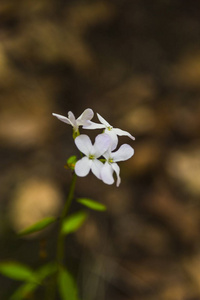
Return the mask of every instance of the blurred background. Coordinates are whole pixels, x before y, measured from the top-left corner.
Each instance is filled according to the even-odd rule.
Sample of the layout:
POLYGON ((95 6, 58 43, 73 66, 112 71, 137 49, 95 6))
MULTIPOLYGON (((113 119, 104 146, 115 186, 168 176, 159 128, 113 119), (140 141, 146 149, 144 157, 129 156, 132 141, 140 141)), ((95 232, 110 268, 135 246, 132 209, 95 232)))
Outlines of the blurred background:
MULTIPOLYGON (((64 168, 67 157, 78 153, 73 142, 71 127, 51 116, 52 112, 64 115, 71 109, 77 118, 87 107, 99 113, 112 125, 128 131, 136 138, 135 142, 122 136, 120 142, 130 144, 135 150, 134 158, 120 164, 122 181, 120 187, 106 185, 91 175, 77 180, 76 197, 89 197, 105 204, 108 208, 106 213, 92 212, 87 222, 77 233, 66 240, 67 265, 77 278, 81 296, 85 300, 200 300, 200 110, 200 1, 171 0, 139 1, 41 0, 37 1, 25 0, 1 0, 0 5, 0 184, 0 261, 12 259, 28 264, 34 268, 54 258, 57 228, 53 227, 49 230, 28 239, 16 237, 16 232, 46 216, 59 215, 66 197, 72 174, 64 168)), ((19 284, 0 275, 0 299, 7 300, 19 284)), ((36 295, 30 295, 30 299, 41 299, 39 290, 36 295)), ((80 205, 74 204, 72 211, 80 210, 80 205)))

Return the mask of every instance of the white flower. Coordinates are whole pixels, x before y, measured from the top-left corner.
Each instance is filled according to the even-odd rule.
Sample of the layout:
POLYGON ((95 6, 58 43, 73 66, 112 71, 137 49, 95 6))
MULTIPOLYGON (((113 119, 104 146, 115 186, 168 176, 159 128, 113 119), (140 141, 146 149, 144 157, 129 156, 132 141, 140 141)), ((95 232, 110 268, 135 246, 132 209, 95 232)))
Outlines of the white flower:
POLYGON ((108 149, 110 145, 110 138, 107 134, 103 133, 104 134, 100 134, 96 137, 94 145, 92 145, 90 138, 86 135, 80 135, 75 139, 75 143, 77 147, 82 153, 86 155, 78 161, 75 165, 75 172, 78 176, 83 177, 89 174, 90 169, 96 177, 100 179, 101 179, 100 174, 103 164, 98 158, 104 154, 108 149))
POLYGON ((101 124, 96 123, 91 121, 88 123, 90 123, 86 128, 85 126, 82 128, 89 129, 100 129, 102 128, 106 130, 104 132, 110 136, 112 141, 111 150, 113 150, 117 147, 118 141, 118 137, 116 136, 127 136, 133 140, 135 140, 135 139, 129 132, 122 130, 118 128, 114 128, 101 116, 97 113, 97 116, 101 124))
POLYGON ((71 125, 73 128, 74 132, 78 132, 78 130, 79 126, 83 126, 88 127, 86 126, 90 125, 90 121, 93 117, 94 115, 93 110, 88 108, 89 109, 84 110, 84 111, 76 120, 74 115, 70 110, 68 113, 68 118, 64 116, 57 114, 53 113, 52 115, 56 117, 61 121, 71 125))
POLYGON ((126 160, 133 156, 134 152, 134 150, 131 146, 127 144, 123 144, 116 152, 111 152, 110 148, 106 153, 103 154, 103 155, 106 159, 106 161, 104 165, 101 170, 101 178, 104 183, 108 184, 112 184, 114 183, 113 172, 115 172, 117 177, 117 184, 116 182, 117 187, 118 187, 121 181, 121 179, 119 175, 120 173, 120 169, 117 163, 117 162, 126 160))

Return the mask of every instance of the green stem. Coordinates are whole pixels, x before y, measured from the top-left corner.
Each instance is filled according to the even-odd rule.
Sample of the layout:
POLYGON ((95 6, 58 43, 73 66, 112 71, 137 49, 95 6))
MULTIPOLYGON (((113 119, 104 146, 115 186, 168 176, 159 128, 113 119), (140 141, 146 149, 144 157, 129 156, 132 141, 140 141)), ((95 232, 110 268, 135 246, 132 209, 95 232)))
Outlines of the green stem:
POLYGON ((60 224, 58 236, 57 247, 57 253, 56 258, 58 265, 58 266, 63 265, 64 257, 64 241, 65 237, 62 233, 62 231, 63 223, 68 213, 72 200, 73 200, 75 187, 77 177, 75 173, 74 172, 72 179, 70 187, 68 196, 64 207, 60 218, 60 224))
MULTIPOLYGON (((74 193, 77 176, 74 172, 72 179, 69 190, 68 196, 64 207, 60 218, 59 230, 58 234, 57 247, 56 260, 58 267, 58 271, 60 266, 63 266, 64 260, 64 243, 65 237, 62 233, 62 231, 63 223, 67 215, 74 196, 74 193)), ((52 285, 51 298, 53 300, 56 298, 56 290, 57 280, 57 276, 56 274, 54 284, 52 285)))

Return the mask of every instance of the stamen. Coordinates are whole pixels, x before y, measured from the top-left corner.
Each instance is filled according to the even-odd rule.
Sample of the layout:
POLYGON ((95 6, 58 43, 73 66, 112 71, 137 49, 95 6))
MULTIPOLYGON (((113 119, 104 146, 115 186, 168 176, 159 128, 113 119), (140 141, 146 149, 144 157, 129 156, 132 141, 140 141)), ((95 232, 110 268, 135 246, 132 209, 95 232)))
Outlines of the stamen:
POLYGON ((93 155, 89 155, 89 159, 93 160, 94 158, 95 160, 95 156, 93 155))

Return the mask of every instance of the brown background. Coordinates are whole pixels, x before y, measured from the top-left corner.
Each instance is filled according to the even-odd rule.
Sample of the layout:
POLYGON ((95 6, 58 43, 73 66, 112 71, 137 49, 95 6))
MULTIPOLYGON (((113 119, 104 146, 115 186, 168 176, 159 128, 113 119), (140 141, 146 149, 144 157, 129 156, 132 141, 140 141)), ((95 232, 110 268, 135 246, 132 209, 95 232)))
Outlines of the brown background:
MULTIPOLYGON (((91 197, 107 205, 108 210, 105 214, 92 212, 88 221, 74 236, 70 236, 66 242, 67 264, 78 280, 79 289, 83 300, 200 300, 200 197, 200 6, 200 1, 157 0, 153 1, 133 1, 129 0, 101 1, 28 0, 14 1, 1 0, 0 5, 0 167, 0 250, 1 260, 15 259, 28 264, 35 268, 53 258, 56 240, 56 227, 41 235, 26 239, 16 239, 16 232, 45 216, 57 215, 67 194, 71 173, 63 168, 67 157, 78 153, 71 138, 71 128, 51 116, 52 112, 66 115, 70 109, 77 117, 88 107, 99 113, 114 126, 127 130, 136 137, 135 143, 124 136, 119 141, 129 143, 135 148, 135 157, 121 164, 122 185, 118 188, 104 184, 91 175, 77 181, 76 196, 91 197)), ((0 299, 6 300, 19 284, 0 276, 0 299)), ((40 299, 43 289, 29 299, 40 299)), ((74 203, 72 210, 77 210, 81 207, 74 203)))

